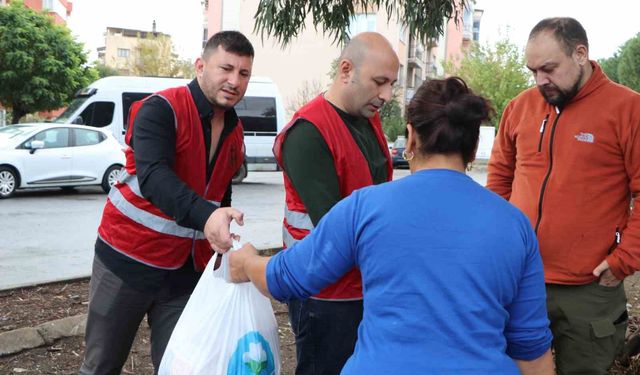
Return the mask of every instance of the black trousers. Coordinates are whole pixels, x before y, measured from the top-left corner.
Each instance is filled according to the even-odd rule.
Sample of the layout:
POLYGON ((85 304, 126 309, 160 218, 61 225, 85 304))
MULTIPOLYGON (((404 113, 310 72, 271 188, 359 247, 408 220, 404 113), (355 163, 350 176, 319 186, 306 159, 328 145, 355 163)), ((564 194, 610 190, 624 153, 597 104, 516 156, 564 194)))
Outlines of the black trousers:
POLYGON ((297 360, 296 375, 336 375, 340 373, 347 360, 353 353, 357 337, 357 331, 363 315, 363 300, 351 301, 330 301, 311 299, 305 300, 293 300, 288 302, 290 322, 295 335, 297 360))
POLYGON ((151 331, 151 355, 156 374, 163 354, 172 332, 191 294, 170 297, 169 288, 160 288, 153 293, 142 293, 125 284, 120 278, 108 270, 99 259, 95 256, 90 284, 90 293, 89 308, 85 336, 86 347, 84 360, 79 372, 81 375, 94 374, 119 374, 127 359, 134 339, 141 322, 146 315, 151 331))

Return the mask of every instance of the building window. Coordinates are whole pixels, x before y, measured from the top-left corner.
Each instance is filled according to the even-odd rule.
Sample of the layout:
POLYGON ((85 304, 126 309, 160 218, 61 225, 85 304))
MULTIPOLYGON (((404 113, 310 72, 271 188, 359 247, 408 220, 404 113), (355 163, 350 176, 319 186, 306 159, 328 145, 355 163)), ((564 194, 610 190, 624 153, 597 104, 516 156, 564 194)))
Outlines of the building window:
POLYGON ((406 43, 407 27, 404 23, 400 28, 400 33, 399 38, 400 42, 407 44, 406 43))
POLYGON ((128 49, 119 48, 118 47, 117 52, 118 57, 127 58, 130 56, 130 50, 128 49))
POLYGON ((399 67, 399 68, 397 85, 395 86, 404 87, 404 67, 401 63, 399 67))
POLYGON ((352 37, 360 33, 365 32, 369 32, 376 31, 376 14, 357 14, 351 19, 349 27, 348 32, 349 37, 352 37))
POLYGON ((59 15, 62 19, 66 20, 67 18, 67 10, 60 0, 43 0, 42 5, 43 10, 49 12, 55 13, 59 15))
POLYGON ((464 8, 463 17, 463 38, 467 40, 471 40, 473 37, 473 9, 470 9, 467 7, 464 8))
POLYGON ((204 49, 205 46, 208 41, 208 27, 205 26, 203 30, 203 37, 202 48, 204 49))

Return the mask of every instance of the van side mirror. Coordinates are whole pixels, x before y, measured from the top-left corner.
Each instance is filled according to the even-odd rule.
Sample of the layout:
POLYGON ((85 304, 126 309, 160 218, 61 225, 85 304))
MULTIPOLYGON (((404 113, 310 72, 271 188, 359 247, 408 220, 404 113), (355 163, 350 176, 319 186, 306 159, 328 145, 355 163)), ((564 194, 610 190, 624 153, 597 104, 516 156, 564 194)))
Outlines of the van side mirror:
POLYGON ((34 140, 32 141, 31 141, 29 146, 30 150, 30 154, 34 154, 37 149, 41 149, 44 148, 44 141, 40 140, 34 140))
POLYGON ((70 123, 78 125, 84 125, 84 121, 82 117, 83 116, 78 116, 70 123))

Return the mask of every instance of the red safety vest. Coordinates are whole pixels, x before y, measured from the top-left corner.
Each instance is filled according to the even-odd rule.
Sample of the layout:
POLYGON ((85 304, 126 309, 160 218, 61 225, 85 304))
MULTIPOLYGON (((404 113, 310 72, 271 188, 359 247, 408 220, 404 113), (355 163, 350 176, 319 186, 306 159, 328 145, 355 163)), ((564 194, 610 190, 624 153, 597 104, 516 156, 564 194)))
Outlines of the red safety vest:
MULTIPOLYGON (((291 121, 276 138, 274 148, 274 154, 279 165, 283 170, 282 148, 289 129, 296 124, 299 119, 303 119, 313 124, 319 131, 326 142, 333 157, 338 179, 340 186, 340 193, 342 198, 349 196, 355 190, 373 184, 371 173, 368 163, 347 127, 333 106, 324 99, 323 95, 319 95, 295 113, 291 121)), ((291 247, 294 243, 308 235, 313 228, 312 222, 302 201, 285 172, 284 174, 285 198, 286 204, 283 233, 283 240, 285 248, 291 247)), ((346 274, 336 283, 324 289, 313 298, 332 300, 353 300, 362 298, 362 285, 360 271, 356 267, 346 274)), ((387 166, 388 181, 392 179, 393 172, 392 165, 386 141, 382 129, 378 113, 369 121, 374 131, 379 144, 388 161, 387 166)))
MULTIPOLYGON (((134 151, 130 147, 126 151, 126 167, 109 194, 98 231, 99 237, 115 250, 140 262, 157 268, 168 269, 176 269, 182 267, 191 252, 196 270, 202 271, 212 255, 212 250, 203 232, 181 226, 142 196, 137 179, 134 155, 134 151)), ((219 146, 220 150, 210 180, 206 181, 206 153, 200 116, 187 85, 158 92, 153 95, 163 97, 172 107, 176 121, 176 155, 174 171, 179 178, 200 196, 219 206, 233 176, 242 164, 244 155, 243 130, 240 120, 234 129, 219 146)), ((130 145, 134 120, 145 99, 132 104, 130 111, 129 128, 126 135, 126 143, 130 145)))

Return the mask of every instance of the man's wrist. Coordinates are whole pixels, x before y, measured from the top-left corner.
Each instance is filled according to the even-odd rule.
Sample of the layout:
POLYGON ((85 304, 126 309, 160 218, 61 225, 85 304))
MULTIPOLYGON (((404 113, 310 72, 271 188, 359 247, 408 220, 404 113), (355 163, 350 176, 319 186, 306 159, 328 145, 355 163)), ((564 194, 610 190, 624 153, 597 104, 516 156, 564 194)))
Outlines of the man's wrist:
POLYGON ((192 208, 191 216, 196 229, 200 231, 204 231, 205 226, 208 220, 218 207, 202 198, 196 202, 192 208))

